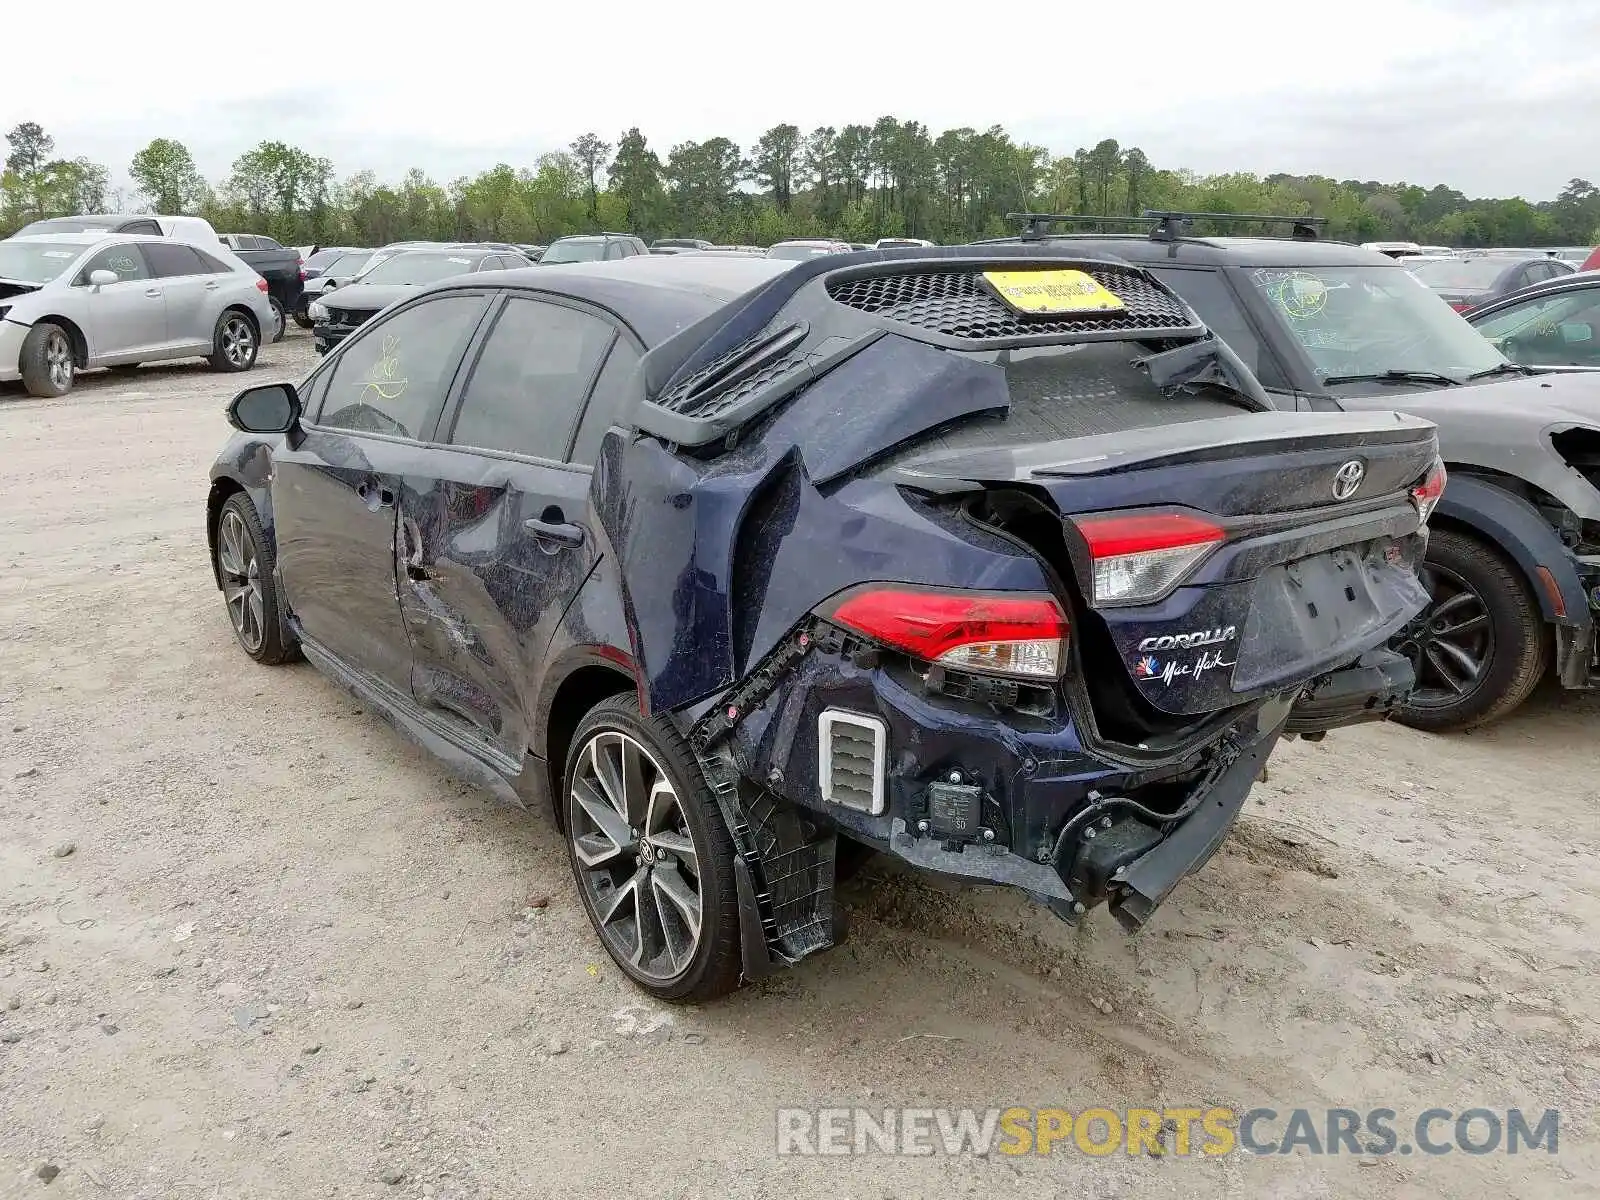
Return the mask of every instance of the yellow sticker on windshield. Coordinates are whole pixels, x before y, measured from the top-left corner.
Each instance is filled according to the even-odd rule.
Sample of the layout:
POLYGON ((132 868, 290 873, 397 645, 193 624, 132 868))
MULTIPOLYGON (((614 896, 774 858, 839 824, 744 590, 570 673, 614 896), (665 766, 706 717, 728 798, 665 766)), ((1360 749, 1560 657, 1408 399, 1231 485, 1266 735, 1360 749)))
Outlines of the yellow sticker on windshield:
POLYGON ((1052 315, 1124 311, 1125 305, 1121 299, 1084 271, 1073 269, 1054 270, 985 271, 983 278, 997 296, 1017 312, 1033 315, 1052 315))

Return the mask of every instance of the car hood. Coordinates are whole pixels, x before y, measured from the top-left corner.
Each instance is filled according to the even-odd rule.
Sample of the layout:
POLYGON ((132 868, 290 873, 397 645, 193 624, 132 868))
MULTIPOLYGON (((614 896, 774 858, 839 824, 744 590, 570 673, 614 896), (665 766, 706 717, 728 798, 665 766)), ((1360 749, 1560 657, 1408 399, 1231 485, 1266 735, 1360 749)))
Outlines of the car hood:
POLYGON ((396 284, 374 285, 365 285, 357 283, 335 289, 321 297, 323 303, 329 307, 373 311, 381 309, 415 294, 421 285, 396 284))
POLYGON ((1510 376, 1475 384, 1408 393, 1339 398, 1342 408, 1366 410, 1393 409, 1423 417, 1437 424, 1441 452, 1447 463, 1489 469, 1514 476, 1545 490, 1586 520, 1600 520, 1600 492, 1560 458, 1550 441, 1550 435, 1576 426, 1600 430, 1600 372, 1555 372, 1523 377, 1510 376))

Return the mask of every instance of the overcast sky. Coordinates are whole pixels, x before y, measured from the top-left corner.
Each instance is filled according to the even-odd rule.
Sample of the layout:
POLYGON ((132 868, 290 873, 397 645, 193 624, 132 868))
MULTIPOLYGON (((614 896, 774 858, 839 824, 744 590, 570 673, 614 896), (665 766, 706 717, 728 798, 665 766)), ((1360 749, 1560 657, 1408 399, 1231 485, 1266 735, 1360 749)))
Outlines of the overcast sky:
POLYGON ((331 159, 341 178, 364 168, 395 178, 414 164, 442 181, 505 161, 519 166, 591 129, 608 141, 636 123, 662 156, 674 142, 725 135, 748 147, 766 127, 788 120, 806 130, 893 115, 942 128, 996 125, 1060 154, 1108 137, 1143 148, 1155 165, 1201 171, 1289 172, 1455 186, 1470 194, 1551 198, 1573 175, 1600 181, 1600 0, 1355 0, 1311 5, 1285 0, 1147 0, 1140 4, 1038 4, 898 3, 683 0, 672 6, 617 0, 603 6, 468 0, 447 4, 310 4, 220 9, 213 3, 168 0, 149 12, 105 0, 78 0, 66 26, 4 54, 0 130, 34 119, 56 138, 58 154, 101 160, 123 181, 131 154, 157 135, 185 141, 212 182, 221 182, 235 156, 264 139, 280 139, 331 159))

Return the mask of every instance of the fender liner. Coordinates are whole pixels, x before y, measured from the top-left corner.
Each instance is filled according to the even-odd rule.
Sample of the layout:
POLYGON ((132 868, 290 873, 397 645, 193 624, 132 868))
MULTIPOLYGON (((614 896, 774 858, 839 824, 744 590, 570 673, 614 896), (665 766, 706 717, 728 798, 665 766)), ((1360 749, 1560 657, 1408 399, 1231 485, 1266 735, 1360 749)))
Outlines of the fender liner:
POLYGON ((1556 625, 1588 627, 1591 623, 1588 601, 1569 551, 1546 520, 1530 503, 1498 486, 1466 473, 1451 475, 1435 515, 1449 519, 1497 545, 1512 558, 1526 580, 1546 621, 1556 625), (1563 597, 1566 616, 1559 616, 1537 571, 1542 567, 1548 571, 1563 597))

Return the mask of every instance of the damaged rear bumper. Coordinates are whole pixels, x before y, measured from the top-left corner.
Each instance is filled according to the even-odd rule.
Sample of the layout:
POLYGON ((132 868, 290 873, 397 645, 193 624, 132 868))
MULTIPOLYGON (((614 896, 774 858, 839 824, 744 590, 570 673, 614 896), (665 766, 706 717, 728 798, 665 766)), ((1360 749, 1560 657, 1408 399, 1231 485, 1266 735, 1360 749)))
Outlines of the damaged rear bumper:
POLYGON ((1103 902, 1129 931, 1140 928, 1183 878, 1201 868, 1220 846, 1288 722, 1295 693, 1253 703, 1181 749, 1117 757, 1085 744, 1067 706, 1031 714, 929 693, 915 671, 802 635, 701 715, 688 734, 734 838, 747 977, 756 977, 835 942, 834 857, 839 833, 924 869, 954 878, 1016 887, 1069 921, 1103 902), (830 723, 843 713, 883 739, 870 757, 882 788, 862 786, 852 802, 829 795, 830 723))

